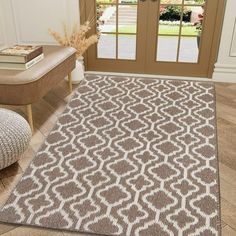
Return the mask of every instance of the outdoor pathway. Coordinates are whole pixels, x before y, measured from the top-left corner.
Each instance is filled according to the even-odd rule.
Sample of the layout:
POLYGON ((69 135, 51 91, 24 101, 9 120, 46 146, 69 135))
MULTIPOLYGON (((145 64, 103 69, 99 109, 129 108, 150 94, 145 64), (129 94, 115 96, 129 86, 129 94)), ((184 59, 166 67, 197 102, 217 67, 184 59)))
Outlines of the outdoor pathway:
MULTIPOLYGON (((118 13, 119 17, 119 24, 122 25, 136 25, 137 21, 137 7, 135 6, 120 6, 119 9, 118 13)), ((115 11, 111 18, 105 23, 108 25, 115 25, 116 23, 116 11, 115 11)))

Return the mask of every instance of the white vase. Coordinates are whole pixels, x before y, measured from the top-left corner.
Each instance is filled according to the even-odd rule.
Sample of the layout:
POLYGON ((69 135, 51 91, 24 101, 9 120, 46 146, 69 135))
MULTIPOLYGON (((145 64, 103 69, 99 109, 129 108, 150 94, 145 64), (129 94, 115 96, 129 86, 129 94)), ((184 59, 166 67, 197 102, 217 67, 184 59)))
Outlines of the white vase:
MULTIPOLYGON (((79 57, 76 61, 76 65, 74 70, 71 73, 72 84, 77 84, 81 82, 84 78, 84 64, 83 57, 79 57)), ((68 80, 68 78, 65 79, 68 80)))

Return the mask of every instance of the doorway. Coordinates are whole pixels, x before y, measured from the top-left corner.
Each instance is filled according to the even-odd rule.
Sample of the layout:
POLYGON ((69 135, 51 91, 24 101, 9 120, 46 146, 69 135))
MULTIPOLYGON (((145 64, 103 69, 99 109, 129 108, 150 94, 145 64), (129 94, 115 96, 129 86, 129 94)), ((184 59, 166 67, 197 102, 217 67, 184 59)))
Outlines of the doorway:
POLYGON ((91 71, 105 71, 156 74, 182 76, 211 77, 216 54, 221 22, 219 15, 223 15, 223 0, 84 0, 85 18, 91 14, 97 18, 97 23, 94 27, 93 32, 99 32, 100 36, 98 44, 91 47, 87 53, 87 69, 91 71))

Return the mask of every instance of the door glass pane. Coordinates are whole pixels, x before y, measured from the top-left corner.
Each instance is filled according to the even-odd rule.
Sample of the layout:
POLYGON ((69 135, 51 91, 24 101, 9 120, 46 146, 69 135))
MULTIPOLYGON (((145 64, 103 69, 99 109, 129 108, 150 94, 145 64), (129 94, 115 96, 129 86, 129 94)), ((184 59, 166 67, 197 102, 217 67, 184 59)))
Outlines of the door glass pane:
POLYGON ((199 55, 199 47, 203 24, 204 14, 204 5, 205 1, 201 0, 161 0, 159 12, 158 32, 157 39, 157 61, 167 61, 186 62, 197 63, 199 55))
POLYGON ((115 0, 96 0, 97 3, 101 4, 114 3, 118 2, 120 4, 137 4, 138 2, 138 0, 117 0, 119 1, 115 0))
POLYGON ((182 1, 184 0, 161 0, 161 4, 182 4, 182 1))
POLYGON ((159 36, 158 38, 157 55, 157 61, 176 62, 177 58, 178 41, 178 37, 176 36, 159 36))
POLYGON ((139 1, 137 0, 97 0, 97 5, 96 9, 97 13, 97 31, 101 33, 97 47, 97 58, 118 59, 122 59, 135 60, 136 58, 137 19, 137 14, 139 1))
MULTIPOLYGON (((160 5, 159 14, 160 12, 158 29, 157 50, 157 56, 156 60, 159 61, 172 62, 176 62, 177 60, 177 56, 179 40, 180 31, 181 27, 182 7, 183 6, 175 5, 160 5)), ((182 3, 182 0, 180 1, 175 1, 163 0, 162 3, 169 4, 177 4, 182 3)))
POLYGON ((103 4, 116 3, 116 0, 96 0, 96 3, 99 4, 103 4))
POLYGON ((177 23, 168 22, 164 21, 161 20, 159 23, 159 28, 158 30, 159 34, 166 35, 179 35, 180 27, 179 23, 175 24, 177 23))
POLYGON ((160 5, 160 17, 159 21, 158 34, 167 35, 179 35, 180 28, 180 24, 181 14, 178 14, 181 13, 181 8, 180 6, 166 5, 160 5), (177 11, 178 13, 176 13, 177 11))
POLYGON ((204 16, 204 11, 203 6, 185 6, 185 10, 186 9, 191 12, 190 19, 190 21, 188 22, 183 22, 181 34, 184 35, 193 36, 197 36, 201 30, 202 29, 202 25, 204 16))
POLYGON ((199 49, 202 30, 203 25, 204 13, 204 1, 200 0, 193 0, 195 1, 189 0, 190 1, 185 0, 185 4, 194 4, 199 6, 185 6, 185 10, 186 9, 191 12, 190 18, 190 22, 183 24, 181 32, 181 35, 179 51, 179 56, 178 61, 181 62, 185 62, 196 63, 198 62, 199 54, 199 49))
POLYGON ((136 56, 136 36, 134 35, 119 35, 118 40, 118 59, 131 59, 135 60, 136 56))
MULTIPOLYGON (((116 32, 116 12, 117 10, 116 5, 109 5, 97 4, 97 31, 101 33, 97 46, 97 57, 100 58, 108 58, 112 59, 116 58, 116 38, 114 34, 111 32, 116 32)), ((97 0, 97 3, 105 2, 106 1, 97 0)))
POLYGON ((137 5, 121 5, 119 6, 118 15, 118 32, 121 33, 136 33, 137 29, 137 5))
POLYGON ((188 4, 197 5, 201 5, 205 3, 205 0, 184 0, 184 4, 188 4))
POLYGON ((160 5, 160 20, 161 20, 167 23, 169 22, 171 26, 172 25, 179 23, 179 22, 181 19, 182 7, 177 5, 160 5))
POLYGON ((97 31, 100 32, 115 32, 116 30, 116 6, 114 5, 106 5, 98 4, 97 7, 97 31))
POLYGON ((178 62, 188 62, 197 63, 198 61, 198 56, 199 52, 198 45, 198 38, 196 37, 181 37, 180 43, 179 58, 178 62))
POLYGON ((138 0, 119 0, 119 3, 122 4, 137 4, 138 2, 138 0))
POLYGON ((113 34, 107 34, 103 33, 102 35, 101 33, 97 46, 97 57, 100 58, 106 58, 115 59, 116 57, 116 36, 113 34))

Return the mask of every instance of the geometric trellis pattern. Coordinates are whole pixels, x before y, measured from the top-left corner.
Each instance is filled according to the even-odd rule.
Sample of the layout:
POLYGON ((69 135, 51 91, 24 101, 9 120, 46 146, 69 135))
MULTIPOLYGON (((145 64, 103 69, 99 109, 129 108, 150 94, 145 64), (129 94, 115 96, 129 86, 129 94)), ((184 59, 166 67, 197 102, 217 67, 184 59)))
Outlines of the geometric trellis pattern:
POLYGON ((5 222, 108 235, 138 235, 143 236, 196 235, 207 236, 220 234, 219 192, 214 87, 212 83, 185 81, 151 79, 147 78, 89 75, 82 83, 75 95, 60 118, 1 211, 0 220, 5 222))

